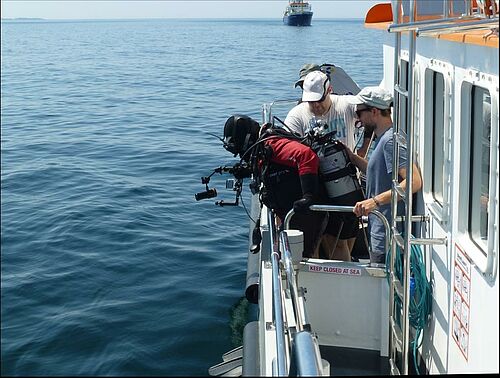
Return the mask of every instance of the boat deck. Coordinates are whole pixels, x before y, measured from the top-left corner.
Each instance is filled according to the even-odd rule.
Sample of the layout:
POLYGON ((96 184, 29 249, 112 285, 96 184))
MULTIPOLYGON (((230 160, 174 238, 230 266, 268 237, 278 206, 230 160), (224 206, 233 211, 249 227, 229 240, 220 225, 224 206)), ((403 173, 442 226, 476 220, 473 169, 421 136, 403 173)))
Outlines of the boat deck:
POLYGON ((320 346, 321 356, 330 363, 330 376, 363 376, 386 375, 390 375, 390 369, 388 357, 381 357, 379 351, 340 347, 324 346, 320 346))

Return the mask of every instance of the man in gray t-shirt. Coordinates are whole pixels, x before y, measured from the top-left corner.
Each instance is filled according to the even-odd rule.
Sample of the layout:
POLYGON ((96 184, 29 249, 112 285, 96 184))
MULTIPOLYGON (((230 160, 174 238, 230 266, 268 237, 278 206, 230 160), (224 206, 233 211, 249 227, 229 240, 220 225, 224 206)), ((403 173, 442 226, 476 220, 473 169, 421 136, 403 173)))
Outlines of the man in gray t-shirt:
MULTIPOLYGON (((377 137, 378 142, 368 161, 367 168, 366 194, 367 198, 374 198, 379 194, 391 190, 392 186, 393 156, 393 129, 392 127, 384 131, 380 137, 377 137)), ((373 215, 369 215, 369 233, 371 236, 371 246, 373 254, 379 255, 376 260, 383 260, 382 256, 385 252, 385 228, 381 220, 377 217, 373 215)), ((377 208, 387 219, 390 222, 392 218, 390 201, 389 203, 380 204, 377 208)), ((400 151, 399 169, 406 169, 406 148, 402 147, 400 151)), ((400 202, 398 205, 398 215, 402 215, 404 210, 400 202)))
MULTIPOLYGON (((364 124, 365 129, 372 130, 375 134, 378 142, 368 161, 349 151, 350 159, 361 171, 366 172, 367 199, 355 204, 354 213, 358 216, 369 215, 370 246, 371 244, 370 261, 374 263, 385 263, 386 250, 385 227, 378 217, 369 214, 372 210, 377 209, 386 217, 390 224, 392 219, 391 208, 391 200, 393 157, 393 133, 391 113, 392 99, 392 94, 379 87, 366 87, 359 92, 352 102, 356 107, 357 118, 364 124)), ((406 163, 407 153, 405 148, 401 147, 399 151, 400 155, 398 173, 401 180, 400 184, 402 188, 406 189, 406 163)), ((413 182, 412 193, 418 192, 422 185, 422 181, 418 168, 413 166, 413 182)), ((402 214, 403 208, 401 202, 398 206, 398 214, 402 214)))

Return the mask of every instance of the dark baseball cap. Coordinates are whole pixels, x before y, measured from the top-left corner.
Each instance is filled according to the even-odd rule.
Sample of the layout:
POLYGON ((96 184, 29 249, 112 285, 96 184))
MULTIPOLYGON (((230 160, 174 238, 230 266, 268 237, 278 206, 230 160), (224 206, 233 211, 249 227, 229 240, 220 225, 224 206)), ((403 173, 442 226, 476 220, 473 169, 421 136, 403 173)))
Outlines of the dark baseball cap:
POLYGON ((303 65, 299 72, 299 80, 295 83, 294 87, 301 86, 301 88, 305 77, 306 76, 311 72, 315 71, 319 71, 321 70, 320 66, 316 64, 309 63, 303 65))

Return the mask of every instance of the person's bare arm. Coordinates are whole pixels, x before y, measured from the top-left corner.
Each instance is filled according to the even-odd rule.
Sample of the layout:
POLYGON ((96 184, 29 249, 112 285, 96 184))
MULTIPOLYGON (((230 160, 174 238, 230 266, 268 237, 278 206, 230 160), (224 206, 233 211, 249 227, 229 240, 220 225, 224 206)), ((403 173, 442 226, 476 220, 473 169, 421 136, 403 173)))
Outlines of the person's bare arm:
MULTIPOLYGON (((355 206, 353 211, 357 216, 368 215, 372 211, 382 205, 389 204, 391 201, 391 191, 390 189, 375 196, 359 202, 355 206)), ((413 182, 412 193, 414 193, 421 189, 422 185, 422 181, 420 173, 416 165, 413 165, 413 182)), ((407 181, 406 179, 407 175, 406 168, 400 168, 398 173, 403 179, 400 184, 404 191, 406 189, 407 181)))
POLYGON ((367 167, 368 161, 362 157, 352 152, 348 147, 344 145, 351 161, 358 169, 364 173, 366 173, 366 169, 367 167))

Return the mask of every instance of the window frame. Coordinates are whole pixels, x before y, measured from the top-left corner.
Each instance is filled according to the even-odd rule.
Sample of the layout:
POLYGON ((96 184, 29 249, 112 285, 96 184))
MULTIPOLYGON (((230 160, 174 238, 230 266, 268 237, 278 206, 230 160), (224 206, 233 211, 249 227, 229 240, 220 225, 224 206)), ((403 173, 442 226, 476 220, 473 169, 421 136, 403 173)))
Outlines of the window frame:
POLYGON ((476 265, 481 272, 493 278, 496 274, 498 255, 498 193, 499 187, 498 178, 499 174, 498 149, 498 77, 469 70, 469 74, 460 84, 460 99, 458 106, 460 117, 460 143, 459 147, 461 154, 456 156, 459 160, 459 180, 458 195, 456 199, 456 204, 467 204, 467 206, 457 206, 456 223, 457 237, 456 241, 476 265), (489 187, 488 191, 489 203, 487 208, 489 219, 487 226, 487 241, 480 246, 471 234, 469 225, 471 208, 470 202, 471 190, 471 181, 473 177, 471 170, 472 155, 471 148, 471 141, 473 94, 473 87, 479 87, 489 92, 491 104, 491 127, 488 183, 489 187))
POLYGON ((451 123, 453 104, 452 99, 453 67, 446 63, 435 60, 432 60, 425 69, 424 74, 424 131, 423 162, 424 166, 423 189, 425 202, 432 216, 444 227, 449 223, 450 197, 450 178, 451 144, 450 138, 451 132, 451 123), (435 81, 436 75, 441 75, 443 80, 443 117, 442 121, 443 125, 442 136, 443 146, 443 169, 441 173, 442 199, 437 199, 434 191, 435 173, 434 150, 436 133, 435 128, 435 81))
MULTIPOLYGON (((471 152, 469 169, 471 173, 469 180, 469 201, 468 224, 468 231, 472 241, 487 255, 487 242, 489 234, 487 224, 486 227, 486 242, 484 242, 481 233, 482 225, 476 226, 476 224, 482 222, 482 213, 480 204, 476 203, 475 199, 483 193, 482 185, 484 184, 483 179, 484 172, 481 163, 483 156, 485 142, 483 137, 484 127, 479 130, 476 126, 478 120, 483 124, 483 114, 484 100, 480 109, 478 107, 478 99, 477 93, 484 98, 485 94, 489 96, 491 106, 491 97, 490 93, 487 89, 476 86, 472 86, 471 97, 471 135, 470 148, 471 152), (478 114, 478 109, 482 114, 478 114)), ((487 192, 489 201, 489 193, 491 165, 491 116, 490 119, 490 138, 486 144, 488 155, 487 192)))

